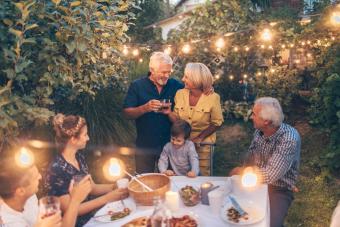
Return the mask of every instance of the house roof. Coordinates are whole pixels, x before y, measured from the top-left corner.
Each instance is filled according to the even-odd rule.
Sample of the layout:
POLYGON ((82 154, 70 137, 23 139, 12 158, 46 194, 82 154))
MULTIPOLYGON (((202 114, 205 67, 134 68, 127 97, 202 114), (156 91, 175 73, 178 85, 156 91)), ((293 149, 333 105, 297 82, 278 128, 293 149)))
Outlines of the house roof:
POLYGON ((183 17, 190 14, 193 11, 191 10, 187 10, 189 11, 182 12, 177 14, 173 16, 162 20, 152 24, 145 27, 146 29, 149 28, 156 26, 158 26, 165 23, 178 18, 183 17))

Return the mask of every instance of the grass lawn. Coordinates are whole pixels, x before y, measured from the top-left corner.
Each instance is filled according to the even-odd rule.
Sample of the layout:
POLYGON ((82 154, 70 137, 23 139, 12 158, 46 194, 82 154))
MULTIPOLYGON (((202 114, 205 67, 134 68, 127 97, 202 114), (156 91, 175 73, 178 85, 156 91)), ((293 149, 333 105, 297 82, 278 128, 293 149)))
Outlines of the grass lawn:
MULTIPOLYGON (((332 213, 335 206, 340 195, 339 186, 339 182, 333 177, 329 173, 322 165, 322 160, 328 140, 327 135, 319 130, 311 127, 307 123, 301 122, 292 123, 298 130, 302 138, 301 163, 300 170, 300 177, 298 183, 299 192, 295 193, 295 200, 290 208, 288 216, 286 219, 286 226, 293 227, 301 226, 306 227, 318 227, 329 226, 332 213)), ((214 175, 218 175, 222 176, 227 174, 234 166, 240 165, 250 143, 254 131, 251 123, 238 122, 223 126, 218 133, 218 138, 214 162, 214 175)))

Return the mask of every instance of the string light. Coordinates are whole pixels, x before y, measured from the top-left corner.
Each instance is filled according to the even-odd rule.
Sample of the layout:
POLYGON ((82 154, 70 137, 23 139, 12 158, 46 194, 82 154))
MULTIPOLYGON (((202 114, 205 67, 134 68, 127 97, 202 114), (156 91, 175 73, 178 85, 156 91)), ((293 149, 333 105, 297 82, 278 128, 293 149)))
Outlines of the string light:
POLYGON ((220 75, 218 74, 215 75, 215 80, 216 80, 220 79, 220 75))
POLYGON ((247 73, 246 75, 245 73, 243 76, 244 79, 247 79, 248 77, 247 73))
POLYGON ((142 63, 143 61, 142 57, 141 59, 140 57, 139 62, 142 63))
POLYGON ((286 47, 286 45, 284 44, 281 46, 284 50, 286 47))
POLYGON ((275 72, 275 69, 271 69, 270 72, 273 73, 275 72))
POLYGON ((331 18, 331 23, 336 26, 339 26, 340 24, 340 11, 336 11, 338 12, 333 12, 331 18))
POLYGON ((311 42, 310 40, 307 40, 307 43, 308 45, 312 43, 311 42))
POLYGON ((122 53, 126 56, 126 54, 127 56, 129 52, 127 47, 125 46, 124 45, 122 53))
POLYGON ((229 77, 230 80, 233 80, 234 78, 233 74, 232 76, 231 74, 229 77))
POLYGON ((189 44, 185 44, 182 48, 182 52, 186 54, 188 54, 190 52, 191 48, 189 44))
POLYGON ((218 38, 215 44, 216 47, 221 49, 225 47, 225 42, 223 38, 219 38, 219 40, 218 38))
POLYGON ((261 35, 261 39, 265 41, 270 41, 272 39, 272 35, 269 29, 265 28, 267 29, 264 29, 261 35))
POLYGON ((172 51, 171 47, 169 46, 164 49, 164 53, 167 53, 165 54, 170 55, 172 51))
POLYGON ((307 57, 310 58, 312 57, 312 54, 311 53, 307 53, 307 57))
POLYGON ((257 75, 260 76, 263 74, 260 72, 258 72, 257 75))
POLYGON ((238 52, 239 48, 238 50, 238 47, 234 47, 234 52, 238 52))
POLYGON ((264 49, 265 47, 265 45, 261 45, 261 48, 264 49))
POLYGON ((272 50, 273 49, 272 45, 268 45, 270 46, 267 48, 272 50))
POLYGON ((138 49, 134 49, 132 52, 132 55, 136 57, 137 56, 139 55, 139 50, 138 49))
POLYGON ((294 44, 290 44, 290 47, 293 48, 294 46, 294 44))
POLYGON ((250 48, 246 46, 245 48, 245 52, 246 50, 248 52, 250 48))
POLYGON ((16 163, 21 167, 27 167, 33 164, 34 162, 34 157, 31 151, 24 147, 23 146, 17 154, 16 152, 15 159, 16 163))

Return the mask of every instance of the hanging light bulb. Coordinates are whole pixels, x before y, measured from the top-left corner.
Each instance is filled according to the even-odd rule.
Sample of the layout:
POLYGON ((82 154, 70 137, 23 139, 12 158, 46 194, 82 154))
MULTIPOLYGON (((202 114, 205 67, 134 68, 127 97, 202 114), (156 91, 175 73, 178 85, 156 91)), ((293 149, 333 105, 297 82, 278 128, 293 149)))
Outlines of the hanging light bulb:
POLYGON ((234 47, 234 52, 238 52, 239 48, 238 50, 238 47, 234 47))
POLYGON ((246 46, 245 48, 245 52, 246 50, 248 52, 250 48, 246 46))
POLYGON ((220 79, 220 75, 218 74, 215 75, 215 80, 216 80, 220 79))
POLYGON ((182 52, 186 54, 188 54, 191 50, 191 48, 189 44, 185 44, 182 48, 182 52))
POLYGON ((126 56, 126 54, 127 56, 129 52, 127 46, 124 46, 123 49, 122 53, 126 56))
POLYGON ((139 50, 138 49, 134 49, 132 52, 132 55, 136 57, 137 56, 139 55, 139 50))
POLYGON ((257 72, 257 75, 260 76, 263 74, 261 72, 257 72))
POLYGON ((331 23, 335 26, 340 26, 340 11, 335 11, 337 12, 333 12, 331 16, 331 23))
POLYGON ((215 44, 216 48, 220 48, 221 49, 225 47, 225 42, 223 38, 219 38, 219 40, 218 38, 215 44))
POLYGON ((231 74, 229 77, 230 80, 233 80, 234 78, 233 74, 232 76, 231 74))
POLYGON ((247 79, 248 77, 247 73, 246 75, 245 73, 243 76, 244 79, 247 79))
POLYGON ((267 29, 264 29, 261 35, 261 39, 265 41, 270 41, 272 39, 272 35, 269 29, 265 28, 267 29))
POLYGON ((27 167, 33 164, 34 162, 34 157, 31 151, 24 147, 23 147, 18 151, 20 152, 16 153, 15 158, 16 163, 21 167, 27 167))
POLYGON ((143 58, 140 58, 139 61, 141 64, 143 62, 143 58))
POLYGON ((286 45, 284 44, 281 46, 284 50, 286 47, 286 45))
POLYGON ((268 45, 270 46, 267 48, 272 50, 273 49, 272 45, 268 45))
POLYGON ((265 47, 265 45, 261 45, 261 49, 264 49, 265 47))

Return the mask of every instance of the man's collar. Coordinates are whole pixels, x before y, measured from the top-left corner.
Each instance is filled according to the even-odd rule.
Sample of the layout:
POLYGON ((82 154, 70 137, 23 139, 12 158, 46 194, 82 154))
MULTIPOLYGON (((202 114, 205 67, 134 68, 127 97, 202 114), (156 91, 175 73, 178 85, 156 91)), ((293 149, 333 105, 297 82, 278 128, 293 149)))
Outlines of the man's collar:
POLYGON ((282 130, 283 130, 283 122, 278 129, 277 129, 275 133, 268 137, 265 137, 262 131, 260 131, 260 136, 264 139, 268 141, 271 141, 275 139, 280 135, 282 130))

